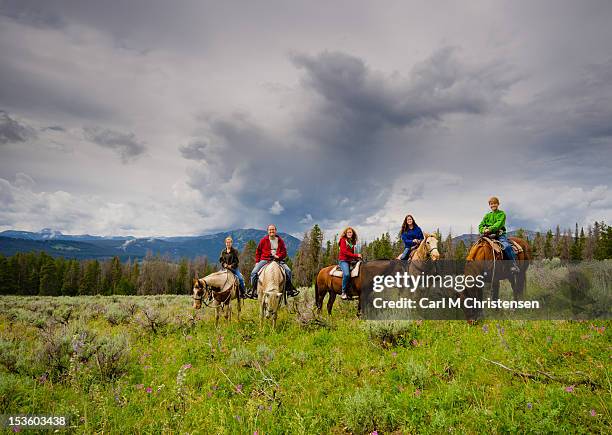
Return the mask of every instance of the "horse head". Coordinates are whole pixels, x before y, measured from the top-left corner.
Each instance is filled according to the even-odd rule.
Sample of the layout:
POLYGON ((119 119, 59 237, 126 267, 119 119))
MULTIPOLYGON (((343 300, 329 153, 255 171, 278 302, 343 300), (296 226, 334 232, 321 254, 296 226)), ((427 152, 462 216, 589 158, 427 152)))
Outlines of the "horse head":
POLYGON ((283 293, 275 290, 272 290, 263 292, 263 300, 264 314, 266 318, 273 317, 277 312, 280 305, 282 299, 283 293))
POLYGON ((202 300, 208 300, 212 297, 212 293, 211 289, 207 284, 205 278, 199 279, 196 277, 193 281, 192 298, 193 296, 193 309, 200 309, 202 304, 202 300))
POLYGON ((276 262, 272 262, 263 270, 259 279, 258 289, 261 293, 261 314, 267 318, 275 319, 281 303, 283 295, 283 289, 285 285, 285 277, 281 266, 276 262))
POLYGON ((435 235, 425 233, 425 238, 423 242, 426 253, 427 258, 431 259, 432 261, 436 261, 440 259, 440 253, 438 247, 438 240, 435 235))

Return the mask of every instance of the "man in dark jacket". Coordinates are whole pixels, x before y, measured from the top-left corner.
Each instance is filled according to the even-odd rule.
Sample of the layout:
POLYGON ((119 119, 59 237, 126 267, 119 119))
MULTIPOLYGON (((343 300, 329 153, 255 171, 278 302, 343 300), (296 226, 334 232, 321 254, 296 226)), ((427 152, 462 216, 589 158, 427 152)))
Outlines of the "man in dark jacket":
POLYGON ((299 293, 293 286, 291 282, 291 271, 284 261, 287 256, 287 252, 285 244, 281 237, 277 235, 277 230, 275 225, 272 224, 268 226, 268 235, 263 237, 260 241, 256 250, 255 265, 250 277, 253 288, 253 294, 256 294, 258 273, 269 261, 278 261, 280 265, 284 268, 286 276, 286 284, 285 289, 288 296, 297 296, 299 293))

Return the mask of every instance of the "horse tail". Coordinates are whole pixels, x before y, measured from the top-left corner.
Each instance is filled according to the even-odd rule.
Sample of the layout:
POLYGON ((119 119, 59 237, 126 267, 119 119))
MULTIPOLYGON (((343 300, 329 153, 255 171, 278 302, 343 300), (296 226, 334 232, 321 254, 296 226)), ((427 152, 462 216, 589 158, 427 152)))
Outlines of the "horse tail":
POLYGON ((321 294, 320 295, 319 280, 319 275, 318 273, 315 282, 314 288, 315 290, 315 302, 316 306, 319 311, 322 310, 323 300, 325 293, 321 294))

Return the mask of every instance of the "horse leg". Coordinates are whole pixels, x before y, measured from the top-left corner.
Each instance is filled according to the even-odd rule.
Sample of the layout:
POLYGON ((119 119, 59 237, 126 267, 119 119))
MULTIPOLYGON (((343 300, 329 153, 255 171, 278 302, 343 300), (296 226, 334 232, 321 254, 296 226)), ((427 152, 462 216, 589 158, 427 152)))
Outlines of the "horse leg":
POLYGON ((315 305, 317 309, 317 312, 319 315, 322 309, 325 293, 326 292, 322 290, 318 284, 318 281, 315 281, 315 305))
POLYGON ((497 300, 499 297, 500 281, 498 280, 496 280, 491 283, 491 299, 493 300, 497 300))
POLYGON ((260 328, 263 327, 265 314, 265 308, 264 304, 263 295, 260 299, 260 328))
POLYGON ((332 288, 329 292, 329 296, 327 304, 328 315, 332 316, 331 315, 332 309, 337 295, 333 289, 332 288))
POLYGON ((524 295, 525 285, 526 281, 526 277, 525 272, 522 271, 517 274, 516 279, 512 282, 512 286, 514 298, 514 300, 522 300, 524 295))

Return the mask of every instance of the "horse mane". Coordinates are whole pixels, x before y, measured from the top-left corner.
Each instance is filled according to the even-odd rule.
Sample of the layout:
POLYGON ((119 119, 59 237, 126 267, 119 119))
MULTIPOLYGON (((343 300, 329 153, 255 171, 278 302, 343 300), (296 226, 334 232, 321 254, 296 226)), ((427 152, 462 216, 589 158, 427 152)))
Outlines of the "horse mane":
POLYGON ((427 237, 424 237, 424 238, 420 243, 418 247, 415 251, 413 255, 413 257, 417 257, 422 258, 426 257, 426 243, 427 237))

